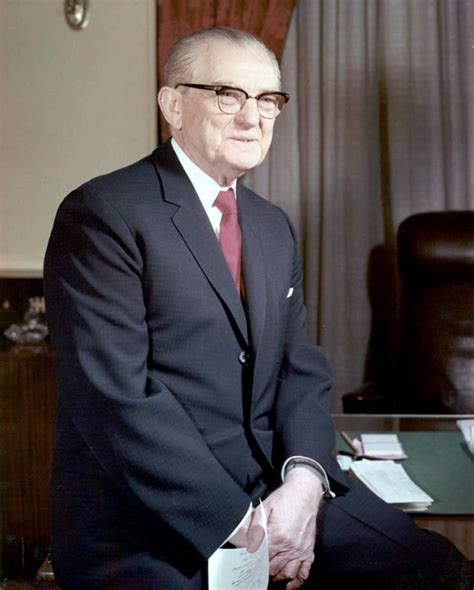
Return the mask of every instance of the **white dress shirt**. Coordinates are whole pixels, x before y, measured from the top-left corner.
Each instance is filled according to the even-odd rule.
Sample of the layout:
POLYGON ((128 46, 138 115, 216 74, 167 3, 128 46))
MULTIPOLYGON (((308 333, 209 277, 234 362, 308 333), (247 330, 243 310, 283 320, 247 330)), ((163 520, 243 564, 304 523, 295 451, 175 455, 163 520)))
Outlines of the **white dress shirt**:
POLYGON ((222 215, 221 211, 214 204, 219 192, 228 190, 229 188, 233 188, 235 198, 237 198, 236 183, 236 178, 229 186, 221 187, 214 179, 210 177, 193 162, 185 153, 175 140, 172 137, 171 144, 179 160, 194 188, 202 204, 217 237, 219 239, 220 225, 222 215))

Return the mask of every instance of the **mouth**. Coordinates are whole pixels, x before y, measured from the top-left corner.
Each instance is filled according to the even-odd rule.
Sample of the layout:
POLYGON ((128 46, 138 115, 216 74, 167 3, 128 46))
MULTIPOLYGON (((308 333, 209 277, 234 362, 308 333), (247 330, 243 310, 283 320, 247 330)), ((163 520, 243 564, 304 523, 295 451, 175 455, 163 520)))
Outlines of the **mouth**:
POLYGON ((253 139, 239 138, 231 138, 235 141, 237 141, 243 143, 250 143, 258 141, 257 139, 253 139))

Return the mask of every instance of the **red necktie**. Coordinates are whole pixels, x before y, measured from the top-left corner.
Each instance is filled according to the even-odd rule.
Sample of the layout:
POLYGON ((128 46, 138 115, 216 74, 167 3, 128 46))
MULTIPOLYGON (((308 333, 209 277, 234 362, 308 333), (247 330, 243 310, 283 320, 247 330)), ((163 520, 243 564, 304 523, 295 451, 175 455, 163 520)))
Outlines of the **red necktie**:
POLYGON ((222 212, 222 216, 220 224, 220 234, 219 239, 221 248, 235 284, 238 292, 240 293, 241 261, 241 250, 242 240, 241 231, 238 219, 237 205, 233 189, 231 188, 226 191, 221 191, 213 204, 222 212))

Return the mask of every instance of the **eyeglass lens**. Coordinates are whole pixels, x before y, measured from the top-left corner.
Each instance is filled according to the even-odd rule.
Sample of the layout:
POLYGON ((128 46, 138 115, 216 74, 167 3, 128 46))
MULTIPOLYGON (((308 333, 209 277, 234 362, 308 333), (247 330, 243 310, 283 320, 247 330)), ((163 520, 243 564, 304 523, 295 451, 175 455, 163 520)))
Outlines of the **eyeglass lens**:
MULTIPOLYGON (((242 90, 225 88, 216 92, 218 97, 218 102, 220 110, 227 114, 234 114, 240 111, 243 107, 247 99, 246 95, 242 90)), ((273 118, 280 112, 283 107, 284 99, 279 95, 269 93, 262 96, 257 100, 257 106, 260 115, 265 118, 273 118)))

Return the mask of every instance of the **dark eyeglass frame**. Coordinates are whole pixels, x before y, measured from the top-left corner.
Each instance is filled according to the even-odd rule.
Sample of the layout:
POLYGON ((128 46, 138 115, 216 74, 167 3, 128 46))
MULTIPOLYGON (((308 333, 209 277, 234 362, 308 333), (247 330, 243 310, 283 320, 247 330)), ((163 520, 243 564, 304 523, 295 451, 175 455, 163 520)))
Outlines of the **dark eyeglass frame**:
POLYGON ((222 106, 219 99, 223 92, 230 91, 239 91, 246 97, 246 101, 251 98, 256 99, 259 115, 267 119, 274 119, 279 115, 291 96, 287 93, 279 91, 267 91, 254 96, 249 95, 245 90, 237 87, 226 85, 214 85, 191 83, 179 83, 174 87, 177 88, 180 86, 203 90, 215 91, 218 101, 219 110, 225 114, 236 114, 241 111, 245 103, 243 103, 238 111, 230 112, 223 110, 222 106), (276 105, 275 112, 272 117, 261 113, 259 100, 267 96, 276 96, 281 98, 283 102, 280 102, 280 105, 276 105))

